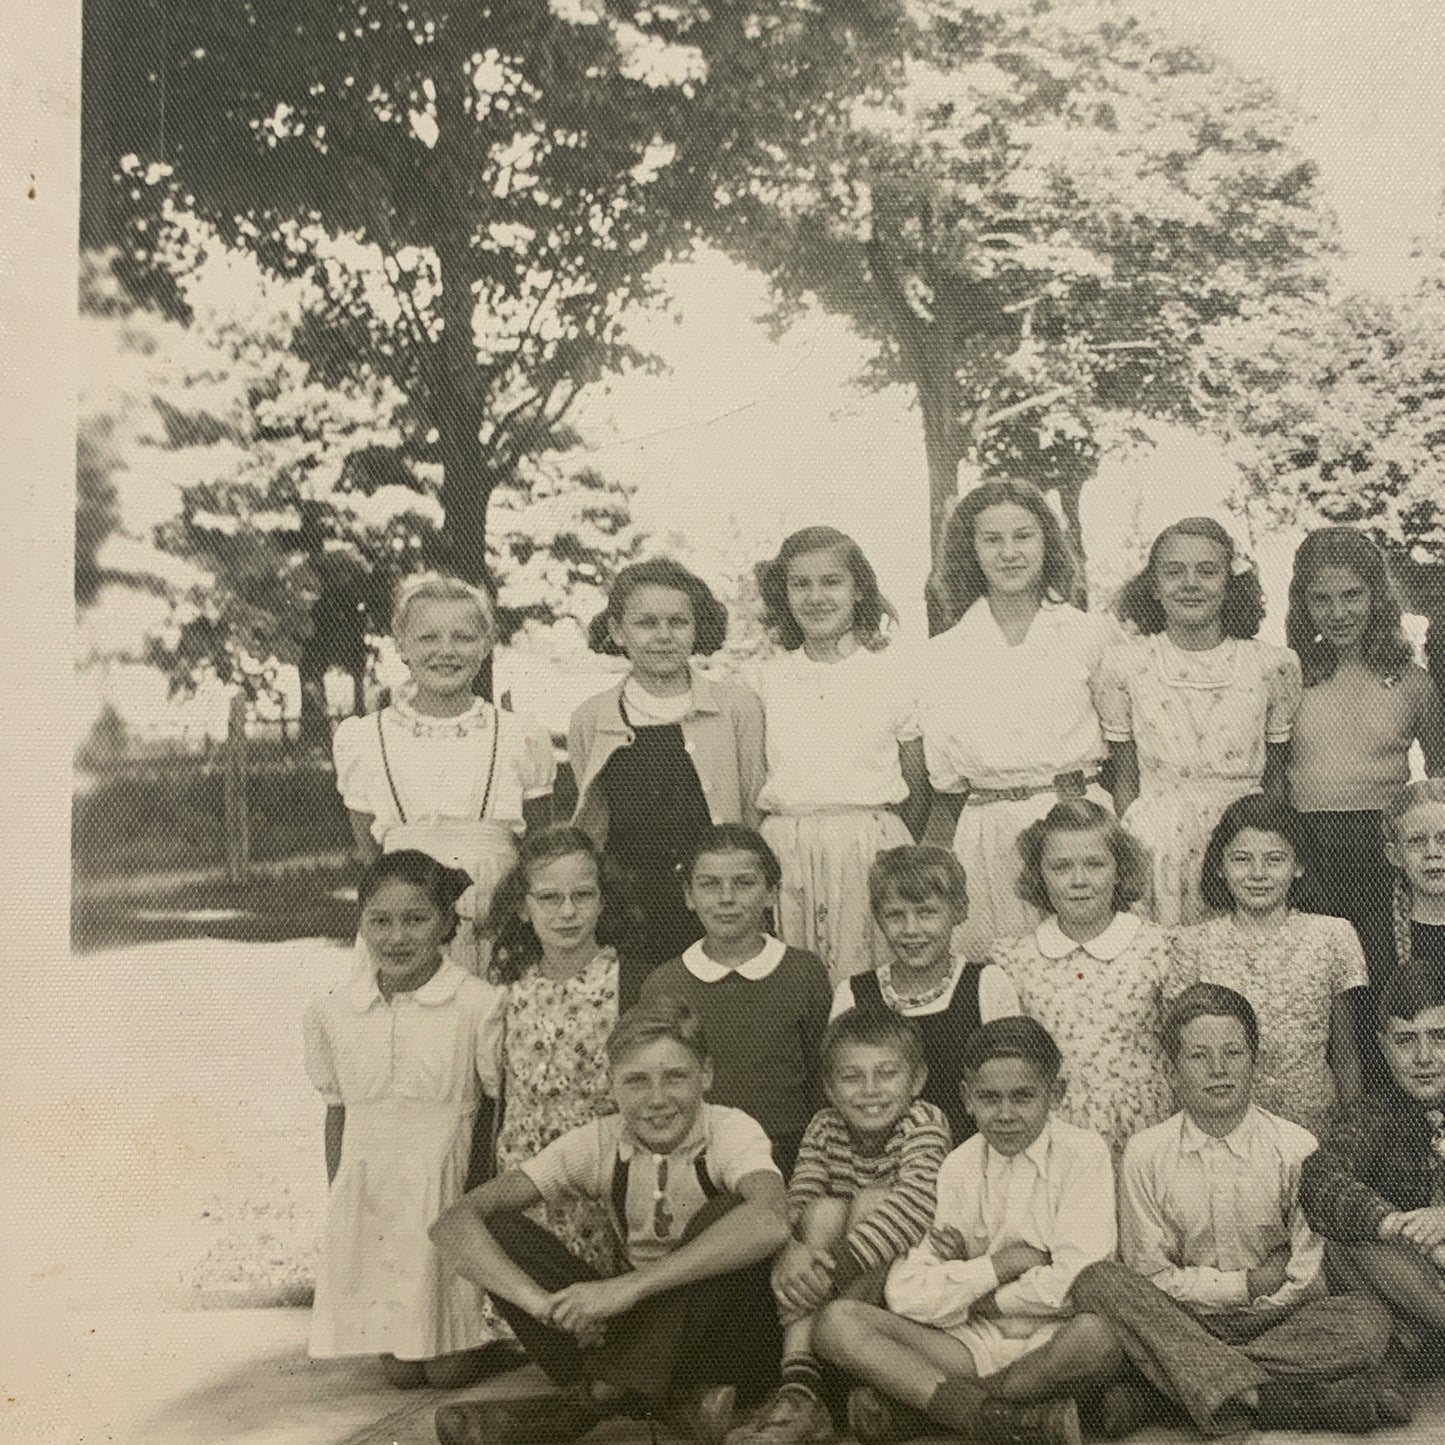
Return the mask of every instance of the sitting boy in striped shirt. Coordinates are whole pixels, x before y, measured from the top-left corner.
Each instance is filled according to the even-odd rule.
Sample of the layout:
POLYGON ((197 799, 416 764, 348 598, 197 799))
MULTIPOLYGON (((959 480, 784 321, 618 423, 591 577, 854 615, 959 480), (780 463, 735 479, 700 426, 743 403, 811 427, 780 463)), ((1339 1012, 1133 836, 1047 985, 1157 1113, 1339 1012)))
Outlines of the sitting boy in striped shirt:
POLYGON ((938 1172, 952 1145, 948 1122, 938 1106, 918 1098, 927 1077, 921 1038, 912 1022, 888 1010, 853 1008, 834 1018, 824 1035, 820 1051, 824 1089, 831 1104, 814 1115, 802 1139, 787 1195, 792 1238, 775 1261, 771 1277, 784 1329, 781 1384, 751 1426, 732 1432, 728 1445, 795 1445, 830 1440, 836 1432, 811 1342, 815 1315, 829 1300, 845 1297, 880 1303, 888 1267, 925 1238, 933 1220, 938 1172))

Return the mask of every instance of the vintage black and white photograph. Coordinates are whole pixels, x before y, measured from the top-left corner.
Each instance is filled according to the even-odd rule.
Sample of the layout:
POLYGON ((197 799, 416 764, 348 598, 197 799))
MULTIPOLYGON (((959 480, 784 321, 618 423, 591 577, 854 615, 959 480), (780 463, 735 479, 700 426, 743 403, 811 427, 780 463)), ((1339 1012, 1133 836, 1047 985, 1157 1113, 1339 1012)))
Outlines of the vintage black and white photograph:
MULTIPOLYGON (((45 1168, 16 1171, 21 1267, 46 1323, 17 1332, 0 1433, 26 1445, 843 1445, 1445 1440, 1445 10, 1426 0, 332 0, 83 0, 74 26, 78 197, 60 256, 74 344, 56 425, 73 462, 73 607, 56 636, 67 688, 47 714, 69 776, 70 901, 6 1088, 45 1168)), ((32 170, 10 203, 44 205, 61 179, 32 170)))

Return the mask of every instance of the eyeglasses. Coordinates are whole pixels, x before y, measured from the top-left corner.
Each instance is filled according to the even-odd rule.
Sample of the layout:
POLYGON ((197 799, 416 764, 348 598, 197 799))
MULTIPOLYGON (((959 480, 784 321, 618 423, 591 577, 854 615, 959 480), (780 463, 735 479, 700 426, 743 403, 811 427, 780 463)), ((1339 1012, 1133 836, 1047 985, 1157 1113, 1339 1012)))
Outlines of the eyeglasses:
POLYGON ((668 1178, 668 1159, 664 1156, 659 1160, 653 1193, 654 1201, 653 1227, 655 1235, 661 1240, 670 1237, 674 1221, 667 1196, 668 1178))
POLYGON ((565 892, 549 890, 542 892, 529 892, 526 896, 545 912, 553 913, 561 911, 569 901, 575 909, 584 910, 596 905, 600 897, 600 891, 594 887, 565 892))

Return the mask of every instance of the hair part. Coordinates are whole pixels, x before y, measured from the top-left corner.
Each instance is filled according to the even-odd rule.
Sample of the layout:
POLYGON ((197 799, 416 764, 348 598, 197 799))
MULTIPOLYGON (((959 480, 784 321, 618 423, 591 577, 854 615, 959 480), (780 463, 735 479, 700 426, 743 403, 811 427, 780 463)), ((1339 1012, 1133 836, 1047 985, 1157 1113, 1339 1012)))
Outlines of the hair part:
POLYGON ((1336 648, 1321 636, 1310 615, 1307 592, 1323 568, 1334 567, 1355 573, 1370 594, 1370 612, 1361 644, 1361 656, 1366 666, 1383 678, 1400 677, 1414 655, 1401 627, 1402 608, 1383 553, 1363 534, 1349 525, 1311 531, 1295 552, 1285 627, 1287 643, 1299 657, 1306 688, 1333 677, 1339 661, 1336 648))
MULTIPOLYGON (((1404 786, 1390 799, 1382 813, 1383 841, 1392 844, 1396 850, 1403 851, 1401 824, 1408 813, 1417 807, 1428 804, 1445 804, 1445 778, 1437 777, 1418 780, 1404 786)), ((1398 964, 1403 964, 1413 957, 1413 896, 1408 877, 1403 867, 1397 867, 1392 903, 1392 926, 1398 964)))
POLYGON ((979 516, 990 507, 1013 503, 1031 514, 1039 524, 1044 538, 1044 555, 1041 578, 1041 597, 1075 605, 1081 600, 1081 570, 1074 547, 1042 491, 1031 482, 1011 477, 988 480, 958 499, 945 525, 939 556, 939 566, 929 585, 953 625, 988 591, 977 553, 976 532, 979 516))
POLYGON ((962 864, 951 850, 928 844, 908 844, 881 851, 875 858, 867 876, 870 907, 875 919, 891 896, 913 903, 921 903, 937 898, 949 904, 958 920, 968 917, 967 879, 962 864))
POLYGON ((424 601, 448 603, 455 602, 467 603, 474 607, 481 621, 482 629, 495 645, 500 634, 493 599, 484 589, 474 586, 455 576, 434 570, 426 570, 405 576, 395 587, 392 609, 392 634, 397 638, 405 631, 411 614, 417 604, 424 601))
POLYGON ((1436 965, 1411 959, 1401 962, 1391 974, 1378 995, 1376 1009, 1379 1028, 1382 1033, 1391 1017, 1409 1022, 1425 1011, 1445 1007, 1445 976, 1436 965))
POLYGON ((604 655, 624 656, 623 650, 613 637, 612 625, 621 621, 631 595, 645 587, 657 587, 680 593, 688 599, 694 619, 693 655, 709 656, 717 652, 727 639, 728 610, 704 581, 672 558, 658 557, 623 567, 612 582, 606 607, 594 617, 588 628, 588 642, 591 650, 604 655))
POLYGON ((458 899, 473 885, 470 876, 462 870, 450 868, 429 855, 418 850, 408 849, 383 854, 365 869, 359 881, 357 892, 359 911, 364 911, 371 897, 387 883, 402 882, 419 889, 451 924, 445 938, 449 941, 455 934, 458 921, 455 909, 458 899))
POLYGON ((708 1065, 710 1055, 701 1019, 687 1004, 671 996, 664 996, 654 1001, 635 1005, 624 1013, 609 1033, 604 1046, 610 1068, 615 1071, 627 1057, 641 1049, 663 1040, 676 1043, 693 1055, 700 1067, 708 1065))
POLYGON ((1045 1085, 1052 1085, 1062 1069, 1062 1054, 1053 1037, 1043 1025, 1031 1017, 1018 1015, 993 1020, 974 1030, 965 1041, 961 1055, 962 1070, 966 1079, 972 1078, 987 1062, 996 1059, 1019 1059, 1031 1064, 1045 1085))
POLYGON ((1223 551, 1227 576, 1221 619, 1225 636, 1247 640, 1256 636, 1265 614, 1264 597, 1257 570, 1252 563, 1239 572, 1234 569, 1237 555, 1234 540, 1224 526, 1213 517, 1197 516, 1181 519, 1164 528, 1152 541, 1145 568, 1120 589, 1113 608, 1121 619, 1132 624, 1145 636, 1165 632, 1167 624, 1163 605, 1155 594, 1157 565, 1162 548, 1173 538, 1190 537, 1207 539, 1223 551))
POLYGON ((591 860, 597 872, 601 909, 595 934, 599 945, 617 944, 625 935, 628 922, 621 890, 606 859, 588 833, 574 825, 562 823, 524 836, 518 845, 516 861, 495 888, 482 930, 492 943, 492 955, 487 969, 490 981, 504 985, 514 982, 544 955, 542 944, 524 910, 534 871, 565 857, 584 856, 591 860))
POLYGON ((737 823, 714 824, 703 830, 694 837, 685 855, 681 868, 683 881, 690 884, 700 858, 705 854, 732 852, 743 852, 755 857, 768 888, 777 888, 781 882, 781 864, 776 854, 757 831, 737 823))
POLYGON ((897 612, 881 593, 874 569, 856 540, 830 525, 806 527, 787 536, 775 558, 758 564, 754 572, 764 607, 764 624, 784 650, 793 651, 804 645, 803 631, 792 611, 788 591, 788 570, 796 558, 824 552, 838 551, 855 587, 852 629, 861 646, 877 651, 888 644, 889 637, 883 630, 884 617, 897 625, 897 612))
POLYGON ((1161 1035, 1164 1051, 1171 1063, 1177 1064, 1181 1053, 1183 1029, 1200 1017, 1227 1017, 1236 1019, 1243 1028, 1251 1055, 1257 1059, 1259 1048, 1259 1029, 1256 1011, 1248 999, 1237 991, 1215 983, 1199 982, 1186 988, 1165 1006, 1161 1035))
POLYGON ((1127 831, 1111 811, 1087 798, 1068 798, 1055 803, 1045 817, 1028 826, 1018 837, 1017 846, 1022 862, 1016 890, 1019 896, 1046 914, 1054 912, 1043 873, 1043 856, 1048 839, 1054 834, 1101 831, 1115 861, 1116 871, 1112 907, 1119 913, 1146 896, 1150 882, 1150 861, 1146 847, 1127 831))
POLYGON ((854 1045, 895 1050, 913 1072, 926 1068, 926 1057, 922 1038, 916 1026, 911 1020, 888 1009, 851 1007, 832 1020, 825 1029, 820 1046, 820 1060, 825 1078, 831 1075, 838 1055, 846 1046, 854 1045))
POLYGON ((1312 861, 1310 841, 1302 818, 1298 811, 1285 801, 1262 793, 1254 793, 1238 799, 1226 808, 1210 837, 1201 864, 1201 892, 1204 902, 1218 912, 1231 912, 1237 904, 1222 875, 1224 856, 1239 833, 1248 830, 1278 834, 1291 847, 1303 876, 1291 881, 1287 902, 1298 907, 1303 889, 1308 890, 1312 861))

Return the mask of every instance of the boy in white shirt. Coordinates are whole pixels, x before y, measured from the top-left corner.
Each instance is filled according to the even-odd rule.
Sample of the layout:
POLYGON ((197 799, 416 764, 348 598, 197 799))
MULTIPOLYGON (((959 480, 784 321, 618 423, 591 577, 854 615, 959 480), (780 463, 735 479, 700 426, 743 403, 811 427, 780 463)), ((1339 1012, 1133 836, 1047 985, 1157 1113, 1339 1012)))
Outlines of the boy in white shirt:
MULTIPOLYGON (((1201 983, 1184 990, 1166 1009, 1163 1040, 1182 1112, 1128 1140, 1121 1167, 1120 1220, 1122 1264, 1102 1263, 1085 1270, 1074 1285, 1074 1303, 1107 1321, 1134 1367, 1210 1435, 1238 1428, 1368 1430, 1377 1422, 1377 1406, 1371 1378, 1390 1342, 1390 1319, 1383 1306, 1364 1293, 1326 1297, 1323 1242, 1309 1227, 1297 1198, 1302 1165, 1317 1147, 1312 1133, 1253 1104, 1251 1086, 1258 1047, 1258 1022, 1250 1001, 1228 987, 1201 983)), ((1104 1434, 1116 1439, 1168 1412, 1170 1405, 1146 1385, 1123 1381, 1106 1391, 1100 1424, 1104 1434)))
POLYGON ((873 1386, 853 1391, 849 1401, 849 1426, 864 1444, 949 1431, 1001 1445, 1079 1445, 1078 1412, 1071 1390, 1112 1376, 1123 1358, 1104 1323, 1075 1313, 1068 1298, 1075 1276, 1089 1264, 1113 1256, 1116 1244, 1113 1168, 1109 1147, 1100 1136, 1065 1123, 1050 1114, 1064 1092, 1059 1049, 1047 1031, 1033 1019, 1012 1016, 982 1025, 964 1045, 964 1096, 980 1132, 948 1156, 940 1172, 935 1223, 929 1238, 892 1267, 886 1289, 887 1310, 852 1300, 833 1301, 821 1313, 813 1336, 817 1353, 873 1386))

